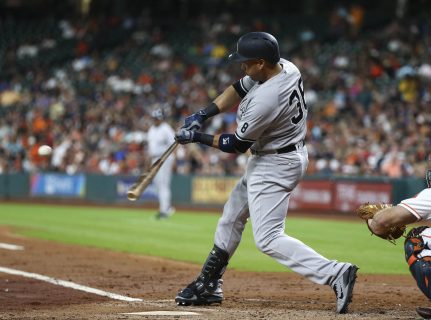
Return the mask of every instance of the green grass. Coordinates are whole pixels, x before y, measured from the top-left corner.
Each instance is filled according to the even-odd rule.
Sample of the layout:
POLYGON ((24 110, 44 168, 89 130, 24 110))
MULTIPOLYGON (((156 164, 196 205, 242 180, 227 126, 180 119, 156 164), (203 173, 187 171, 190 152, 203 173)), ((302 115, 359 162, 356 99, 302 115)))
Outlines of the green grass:
MULTIPOLYGON (((0 206, 0 224, 14 227, 15 232, 26 236, 67 243, 104 248, 117 251, 164 257, 171 259, 191 262, 202 264, 213 244, 214 233, 219 215, 179 211, 170 219, 158 221, 154 217, 155 211, 118 208, 79 207, 31 204, 2 204, 0 206)), ((400 274, 409 274, 408 267, 404 260, 402 239, 395 246, 376 237, 372 237, 362 221, 342 221, 289 217, 286 222, 286 233, 302 241, 327 258, 351 262, 360 266, 362 273, 400 274)), ((249 223, 244 233, 242 242, 230 263, 230 268, 254 271, 286 271, 287 269, 256 249, 253 239, 249 223)))

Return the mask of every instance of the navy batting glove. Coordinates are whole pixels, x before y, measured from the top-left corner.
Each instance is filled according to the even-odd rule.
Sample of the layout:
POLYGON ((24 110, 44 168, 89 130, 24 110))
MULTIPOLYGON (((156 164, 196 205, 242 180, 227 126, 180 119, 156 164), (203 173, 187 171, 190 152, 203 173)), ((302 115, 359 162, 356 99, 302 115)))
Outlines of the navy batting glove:
POLYGON ((184 129, 192 131, 196 131, 200 129, 207 118, 207 114, 206 113, 203 109, 185 118, 185 123, 182 129, 184 129))
POLYGON ((194 139, 195 132, 191 130, 186 130, 188 129, 181 128, 180 130, 176 132, 175 136, 175 140, 179 142, 181 144, 186 144, 190 143, 195 142, 194 139))

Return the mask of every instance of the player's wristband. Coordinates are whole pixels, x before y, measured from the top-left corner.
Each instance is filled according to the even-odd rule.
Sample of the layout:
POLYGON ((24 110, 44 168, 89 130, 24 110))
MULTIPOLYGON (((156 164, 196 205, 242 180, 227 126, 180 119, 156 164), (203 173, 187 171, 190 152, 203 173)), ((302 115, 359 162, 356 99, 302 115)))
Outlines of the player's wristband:
POLYGON ((219 138, 219 142, 218 146, 221 151, 228 153, 237 153, 237 152, 235 148, 235 136, 232 134, 225 133, 221 134, 219 138))
POLYGON ((204 116, 205 120, 216 115, 220 113, 220 111, 216 104, 213 101, 212 103, 203 109, 204 113, 204 116))
POLYGON ((200 132, 195 131, 194 133, 193 140, 194 142, 198 142, 206 145, 211 147, 213 144, 214 136, 200 132))

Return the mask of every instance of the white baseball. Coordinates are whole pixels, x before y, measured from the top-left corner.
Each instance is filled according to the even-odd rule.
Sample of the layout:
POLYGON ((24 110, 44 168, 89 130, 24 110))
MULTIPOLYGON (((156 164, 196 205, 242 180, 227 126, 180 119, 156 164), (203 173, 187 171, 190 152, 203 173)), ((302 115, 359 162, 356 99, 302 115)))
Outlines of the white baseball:
POLYGON ((38 150, 38 154, 41 156, 47 156, 51 155, 52 151, 52 148, 50 146, 46 145, 41 145, 38 150))

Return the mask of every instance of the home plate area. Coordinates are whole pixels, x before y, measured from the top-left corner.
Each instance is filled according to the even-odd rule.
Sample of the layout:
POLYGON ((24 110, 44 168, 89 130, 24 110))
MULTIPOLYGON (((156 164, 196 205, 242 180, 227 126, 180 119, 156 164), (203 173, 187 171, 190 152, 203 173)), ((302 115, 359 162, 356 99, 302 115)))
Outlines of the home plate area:
POLYGON ((271 273, 260 273, 242 272, 228 269, 224 276, 225 301, 220 305, 193 307, 183 307, 175 305, 174 298, 178 291, 192 280, 200 272, 201 266, 187 263, 64 244, 15 236, 4 227, 0 232, 0 243, 10 244, 26 250, 0 249, 0 319, 54 319, 58 320, 83 319, 97 320, 104 319, 224 319, 335 319, 417 319, 416 306, 429 306, 429 302, 419 291, 411 276, 369 275, 359 273, 349 314, 335 315, 335 295, 329 287, 316 285, 291 272, 271 273))
POLYGON ((200 315, 200 314, 195 312, 179 311, 150 311, 146 312, 141 312, 127 313, 123 313, 123 315, 134 315, 153 316, 189 316, 200 315))

